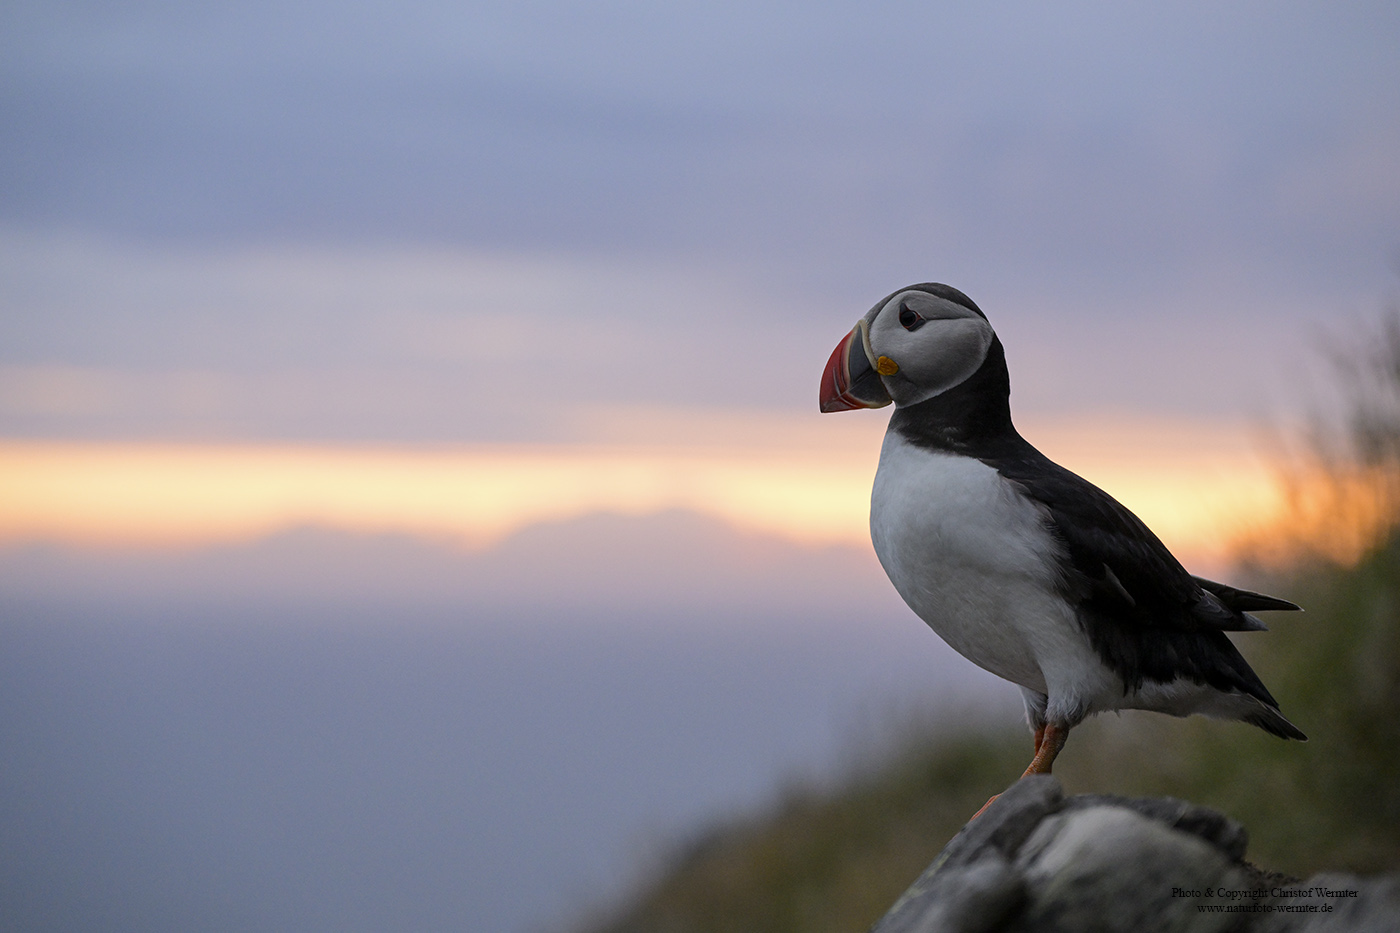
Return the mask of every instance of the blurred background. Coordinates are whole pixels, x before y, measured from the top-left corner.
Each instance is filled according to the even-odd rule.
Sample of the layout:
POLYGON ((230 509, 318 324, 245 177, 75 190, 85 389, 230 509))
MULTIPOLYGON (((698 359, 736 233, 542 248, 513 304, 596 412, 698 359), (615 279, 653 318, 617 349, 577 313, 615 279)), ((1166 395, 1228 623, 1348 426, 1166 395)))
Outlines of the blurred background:
POLYGON ((1071 791, 1177 794, 1225 808, 1251 825, 1258 862, 1286 871, 1393 866, 1400 848, 1400 733, 1400 564, 1393 535, 1400 450, 1400 335, 1393 306, 1400 241, 1400 7, 1384 3, 902 4, 384 3, 95 4, 9 0, 0 24, 0 927, 31 930, 864 929, 983 801, 1019 774, 1030 754, 1016 690, 954 656, 895 597, 869 550, 865 512, 886 412, 816 415, 817 380, 831 348, 877 299, 912 281, 947 281, 979 302, 1006 345, 1021 433, 1137 510, 1194 572, 1277 589, 1310 610, 1240 642, 1311 743, 1286 745, 1237 725, 1128 716, 1079 730, 1057 768, 1071 791))

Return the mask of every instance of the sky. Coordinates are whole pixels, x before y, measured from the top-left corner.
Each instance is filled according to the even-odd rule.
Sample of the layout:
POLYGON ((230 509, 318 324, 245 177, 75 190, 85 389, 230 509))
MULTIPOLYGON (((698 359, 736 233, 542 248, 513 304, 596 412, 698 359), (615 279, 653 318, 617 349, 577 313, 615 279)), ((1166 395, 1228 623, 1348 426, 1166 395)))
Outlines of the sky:
POLYGON ((23 891, 28 925, 175 928, 232 907, 227 928, 351 929, 327 907, 367 875, 366 917, 423 902, 424 922, 528 933, 617 895, 655 852, 708 818, 763 803, 793 774, 833 774, 860 708, 1007 696, 943 648, 892 595, 870 553, 865 514, 885 412, 816 414, 817 377, 832 347, 877 299, 910 282, 947 281, 978 301, 1007 347, 1017 424, 1032 442, 1131 505, 1198 572, 1229 574, 1233 541, 1277 515, 1269 430, 1289 430, 1326 378, 1317 347, 1394 298, 1400 257, 1400 12, 1391 4, 955 4, 289 3, 97 5, 16 0, 0 8, 0 600, 10 665, 0 738, 19 751, 4 780, 0 846, 37 853, 0 878, 0 891, 23 891), (429 900, 373 852, 409 852, 465 879, 458 895, 429 900), (229 784, 212 744, 237 751, 261 795, 229 784), (340 810, 299 809, 325 780, 341 788, 340 810), (592 777, 572 783, 548 763, 571 747, 592 777), (169 803, 149 789, 155 772, 190 775, 169 803), (146 832, 147 858, 122 859, 111 840, 146 832), (334 784, 344 760, 373 764, 363 786, 334 784), (96 733, 139 750, 117 760, 84 739, 96 733), (327 846, 327 819, 349 817, 343 846, 327 846), (246 893, 275 879, 287 889, 261 906, 246 893), (123 777, 104 790, 72 776, 106 770, 123 777), (636 725, 637 710, 666 710, 667 724, 636 725), (72 890, 137 893, 73 901, 72 890), (440 826, 415 850, 410 827, 440 826), (246 820, 259 803, 286 820, 246 820), (173 858, 174 838, 205 842, 173 858))

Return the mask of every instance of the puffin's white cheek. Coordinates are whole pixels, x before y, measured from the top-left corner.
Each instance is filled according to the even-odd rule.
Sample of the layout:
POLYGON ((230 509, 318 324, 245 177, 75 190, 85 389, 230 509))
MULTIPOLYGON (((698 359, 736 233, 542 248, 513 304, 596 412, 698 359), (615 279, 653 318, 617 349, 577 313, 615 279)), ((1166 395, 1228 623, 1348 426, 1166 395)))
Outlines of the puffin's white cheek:
MULTIPOLYGON (((901 370, 922 398, 929 398, 955 386, 973 375, 982 364, 992 339, 992 331, 984 322, 969 320, 939 321, 936 330, 927 336, 935 340, 934 344, 908 363, 901 362, 901 370)), ((923 330, 933 330, 926 326, 923 330)))

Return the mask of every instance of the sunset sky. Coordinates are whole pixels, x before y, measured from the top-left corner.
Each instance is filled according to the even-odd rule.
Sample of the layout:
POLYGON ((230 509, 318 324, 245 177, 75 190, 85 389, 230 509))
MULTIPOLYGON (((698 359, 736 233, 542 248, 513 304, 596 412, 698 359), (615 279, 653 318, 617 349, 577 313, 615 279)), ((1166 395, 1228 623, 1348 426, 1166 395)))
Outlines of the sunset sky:
MULTIPOLYGON (((413 630, 427 592, 465 629, 506 637, 537 615, 572 639, 641 631, 718 639, 740 615, 774 646, 813 625, 844 646, 853 618, 879 607, 919 648, 873 636, 867 662, 820 655, 821 678, 795 668, 737 718, 751 754, 728 747, 702 717, 721 692, 699 687, 660 734, 724 773, 675 765, 691 797, 655 778, 633 807, 600 770, 593 798, 559 792, 558 838, 541 836, 495 861, 472 848, 485 880, 437 919, 520 932, 576 910, 593 881, 622 873, 643 825, 668 838, 692 821, 759 799, 784 773, 831 757, 830 712, 876 696, 918 694, 918 651, 956 687, 962 669, 900 610, 869 553, 865 510, 887 411, 817 415, 817 379, 832 347, 876 300, 906 283, 941 280, 965 291, 986 311, 1008 351, 1016 422, 1031 442, 1128 503, 1199 573, 1229 574, 1233 544, 1278 514, 1269 436, 1290 431, 1328 383, 1318 346, 1394 298, 1400 251, 1400 8, 1388 3, 884 4, 302 2, 100 7, 22 0, 0 9, 0 587, 11 645, 43 645, 62 619, 122 618, 91 644, 120 646, 162 604, 194 630, 252 632, 253 604, 284 607, 280 629, 311 632, 315 606, 340 606, 348 592, 381 608, 354 623, 381 633, 413 630), (511 886, 535 871, 559 881, 550 899, 523 909, 511 886), (585 812, 616 814, 605 829, 568 822, 585 812)), ((576 733, 647 763, 661 760, 603 712, 570 728, 537 725, 538 758, 480 777, 483 799, 534 773, 576 733)), ((594 684, 624 710, 646 707, 694 653, 637 650, 636 666, 594 684)), ((504 762, 525 728, 497 693, 466 719, 488 732, 464 762, 504 762)), ((533 697, 568 695, 546 645, 531 642, 508 681, 533 697)), ((718 647, 710 670, 736 704, 764 678, 718 647)), ((525 837, 504 803, 479 831, 506 848, 525 837)), ((55 674, 34 691, 87 682, 54 647, 55 674)), ((0 737, 80 734, 14 720, 0 737)), ((34 860, 2 884, 58 883, 34 860)), ((16 666, 9 709, 32 702, 16 666)), ((613 709, 585 690, 569 709, 613 709)), ((7 800, 31 793, 0 769, 7 800)), ((54 860, 88 850, 78 830, 54 860)), ((35 737, 34 762, 62 757, 35 737)))
MULTIPOLYGON (((508 444, 436 447, 23 440, 0 443, 0 479, 9 493, 0 516, 0 541, 12 548, 39 542, 91 547, 192 548, 253 540, 308 525, 361 534, 406 533, 474 550, 489 547, 524 527, 600 513, 642 516, 678 509, 709 515, 745 532, 774 534, 799 545, 864 547, 868 539, 868 489, 884 419, 848 419, 833 425, 818 416, 656 410, 618 414, 638 435, 632 443, 508 444)), ((1039 424, 1044 449, 1117 493, 1188 560, 1219 569, 1240 537, 1277 518, 1282 500, 1258 434, 1209 419, 1155 419, 1144 425, 1119 412, 1114 418, 1083 416, 1039 424)))
MULTIPOLYGON (((883 412, 856 427, 813 419, 814 381, 829 348, 875 299, 900 285, 932 278, 962 287, 988 311, 1009 350, 1017 413, 1047 424, 1037 439, 1164 521, 1221 480, 1238 490, 1266 479, 1239 439, 1299 410, 1319 329, 1374 309, 1391 285, 1400 211, 1392 15, 1385 6, 1165 7, 1131 14, 1108 5, 1049 11, 1025 4, 992 16, 911 7, 767 9, 526 4, 489 8, 361 3, 88 14, 18 3, 5 11, 5 139, 0 143, 1 467, 16 485, 0 516, 4 540, 211 541, 303 523, 483 535, 594 510, 692 508, 799 539, 860 539, 857 503, 883 412)), ((1177 544, 1206 551, 1217 531, 1195 518, 1177 544)))

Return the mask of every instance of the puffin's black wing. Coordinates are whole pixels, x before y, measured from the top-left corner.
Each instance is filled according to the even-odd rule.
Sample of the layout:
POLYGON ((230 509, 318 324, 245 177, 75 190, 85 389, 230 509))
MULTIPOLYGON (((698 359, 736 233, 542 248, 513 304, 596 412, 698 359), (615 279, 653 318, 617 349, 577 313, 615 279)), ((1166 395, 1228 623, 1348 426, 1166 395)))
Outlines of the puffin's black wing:
POLYGON ((1141 520, 1104 491, 1045 457, 1024 441, 1015 454, 985 461, 1048 511, 1052 533, 1064 546, 1067 563, 1062 569, 1066 595, 1094 605, 1124 623, 1189 630, 1241 630, 1249 627, 1241 615, 1200 585, 1141 520))
POLYGON ((1023 440, 1010 449, 983 460, 1048 511, 1050 530, 1065 548, 1060 583, 1063 594, 1076 607, 1098 654, 1122 677, 1127 689, 1139 688, 1145 680, 1166 683, 1182 677, 1220 689, 1244 691, 1277 709, 1277 703, 1223 632, 1257 630, 1264 627, 1245 610, 1297 609, 1292 603, 1192 577, 1143 522, 1104 491, 1045 457, 1023 440))

